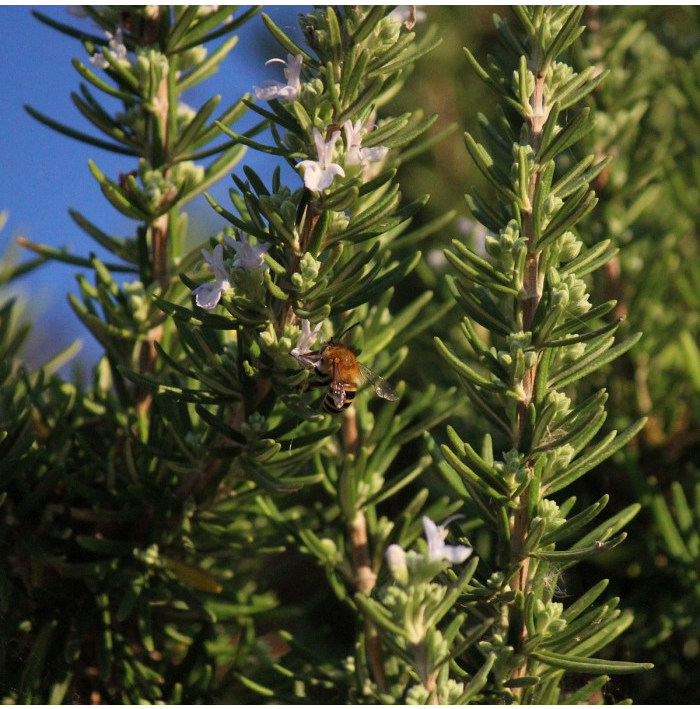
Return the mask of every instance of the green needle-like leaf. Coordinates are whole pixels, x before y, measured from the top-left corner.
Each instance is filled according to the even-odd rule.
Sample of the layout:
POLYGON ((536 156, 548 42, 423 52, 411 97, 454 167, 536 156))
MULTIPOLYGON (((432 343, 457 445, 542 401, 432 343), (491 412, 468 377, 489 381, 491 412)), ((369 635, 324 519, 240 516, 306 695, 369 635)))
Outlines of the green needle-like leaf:
POLYGON ((604 660, 592 658, 581 658, 544 651, 536 651, 531 654, 536 659, 550 666, 569 671, 585 674, 634 674, 654 668, 652 663, 640 663, 604 660))
POLYGON ((66 136, 103 149, 123 155, 135 156, 138 154, 131 148, 99 139, 65 125, 48 117, 25 104, 24 109, 34 118, 48 127, 66 136))

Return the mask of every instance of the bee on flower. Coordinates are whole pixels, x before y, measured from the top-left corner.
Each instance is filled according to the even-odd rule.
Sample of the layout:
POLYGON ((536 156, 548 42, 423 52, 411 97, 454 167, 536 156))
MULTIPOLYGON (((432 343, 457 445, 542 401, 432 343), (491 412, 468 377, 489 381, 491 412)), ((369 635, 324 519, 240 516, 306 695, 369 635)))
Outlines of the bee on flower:
POLYGON ((312 351, 306 350, 315 340, 321 325, 319 323, 312 333, 308 321, 302 321, 302 332, 297 347, 292 350, 292 354, 302 364, 317 375, 319 384, 328 385, 328 390, 322 405, 323 411, 333 414, 340 413, 351 405, 361 384, 366 383, 371 384, 376 394, 386 400, 397 401, 399 397, 391 385, 384 379, 359 361, 353 350, 342 342, 342 338, 354 325, 344 331, 336 338, 332 338, 318 350, 312 351))

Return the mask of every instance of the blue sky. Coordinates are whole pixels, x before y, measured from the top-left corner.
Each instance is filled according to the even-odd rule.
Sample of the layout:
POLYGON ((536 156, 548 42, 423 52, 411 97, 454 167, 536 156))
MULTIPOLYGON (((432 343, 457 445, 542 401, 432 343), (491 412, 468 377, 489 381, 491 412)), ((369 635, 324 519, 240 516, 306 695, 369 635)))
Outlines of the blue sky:
MULTIPOLYGON (((18 236, 57 247, 68 247, 72 253, 83 255, 96 250, 96 244, 80 231, 68 214, 69 207, 75 209, 112 235, 133 235, 134 223, 121 216, 105 201, 88 167, 88 159, 93 159, 104 173, 114 176, 134 168, 127 158, 104 152, 61 135, 36 122, 22 107, 27 104, 59 121, 94 134, 90 126, 73 105, 69 94, 78 90, 80 77, 70 63, 74 55, 85 62, 86 54, 80 42, 50 28, 31 16, 32 7, 68 25, 89 21, 72 18, 64 6, 0 6, 0 75, 2 82, 3 106, 0 112, 0 211, 8 211, 8 220, 0 235, 0 253, 3 258, 27 258, 14 244, 18 236)), ((28 362, 36 365, 78 338, 83 341, 82 357, 91 362, 100 351, 73 314, 67 302, 67 292, 77 292, 76 267, 50 262, 17 283, 13 290, 35 324, 34 335, 25 354, 28 362)), ((283 50, 260 46, 262 22, 258 15, 241 31, 238 45, 233 49, 219 73, 189 94, 186 101, 196 108, 214 94, 222 94, 221 109, 231 104, 245 91, 269 78, 283 79, 279 65, 263 66, 269 56, 284 56, 283 50)), ((289 33, 296 31, 295 17, 301 6, 266 6, 265 11, 289 33)), ((203 200, 187 206, 192 218, 212 225, 211 233, 215 233, 223 224, 203 200)), ((225 205, 231 181, 228 177, 209 191, 225 205)), ((265 176, 272 167, 249 153, 244 161, 265 176)))

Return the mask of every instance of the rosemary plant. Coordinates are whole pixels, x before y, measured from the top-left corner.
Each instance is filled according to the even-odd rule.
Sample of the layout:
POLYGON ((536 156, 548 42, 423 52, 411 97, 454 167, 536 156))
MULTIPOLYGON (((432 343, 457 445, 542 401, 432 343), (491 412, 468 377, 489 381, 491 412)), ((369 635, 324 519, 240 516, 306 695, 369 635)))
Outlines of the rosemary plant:
POLYGON ((494 121, 481 116, 483 143, 466 133, 469 153, 494 190, 491 197, 474 191, 467 199, 474 216, 487 228, 484 258, 457 241, 447 258, 461 276, 454 281, 453 294, 465 315, 461 325, 464 343, 458 353, 438 339, 437 347, 456 372, 470 401, 492 426, 479 447, 465 441, 455 429, 448 429, 450 444, 442 446, 444 472, 492 537, 482 562, 490 571, 464 600, 476 618, 493 620, 490 635, 479 644, 480 652, 493 658, 493 679, 484 691, 483 699, 539 703, 586 701, 604 685, 606 674, 637 672, 645 666, 593 657, 629 626, 632 616, 617 610, 617 599, 594 607, 606 584, 601 581, 567 605, 554 601, 567 569, 580 560, 607 551, 625 539, 620 530, 640 509, 635 504, 584 532, 606 506, 607 495, 576 513, 576 498, 556 495, 630 441, 643 426, 643 419, 622 432, 595 439, 605 420, 605 390, 600 390, 577 402, 571 385, 630 349, 639 335, 615 343, 619 321, 606 319, 616 303, 590 304, 585 278, 616 254, 607 240, 586 247, 574 229, 597 202, 589 184, 608 164, 592 155, 573 161, 570 149, 594 126, 588 109, 578 105, 605 77, 592 66, 576 71, 562 59, 582 32, 582 8, 516 8, 515 23, 496 20, 503 51, 489 58, 484 70, 467 49, 469 63, 502 100, 494 121), (571 694, 563 681, 566 672, 600 675, 571 694))
POLYGON ((677 703, 694 702, 697 690, 692 676, 698 653, 698 559, 700 555, 700 502, 694 441, 698 425, 697 393, 700 358, 697 335, 700 283, 696 240, 698 175, 697 132, 700 105, 698 89, 697 14, 681 8, 669 15, 620 7, 614 10, 589 9, 589 27, 582 49, 585 58, 616 69, 590 100, 596 114, 596 127, 585 139, 583 149, 617 156, 595 181, 600 203, 595 220, 587 220, 584 233, 624 246, 599 276, 600 287, 613 294, 629 329, 645 327, 645 337, 605 375, 611 382, 611 425, 642 415, 649 417, 636 445, 628 447, 615 463, 612 493, 619 499, 639 499, 643 509, 629 530, 643 547, 629 550, 616 562, 610 584, 616 584, 635 615, 635 624, 617 643, 632 657, 644 652, 658 670, 627 678, 624 691, 651 703, 668 701, 670 695, 677 703))
MULTIPOLYGON (((5 505, 7 558, 3 601, 13 653, 4 657, 8 701, 195 701, 265 696, 302 697, 321 690, 327 701, 388 691, 373 622, 360 628, 356 671, 347 670, 344 656, 329 664, 322 643, 312 663, 279 627, 270 646, 259 641, 255 617, 274 624, 277 590, 267 581, 266 568, 289 545, 323 564, 338 600, 357 612, 354 594, 370 594, 395 524, 377 512, 377 505, 408 485, 431 463, 427 455, 410 463, 394 462, 401 447, 444 418, 452 405, 448 394, 436 406, 432 390, 406 396, 397 414, 398 395, 387 381, 406 355, 405 341, 442 314, 439 308, 415 322, 431 297, 427 292, 390 315, 393 287, 417 264, 420 254, 393 259, 390 245, 404 236, 414 241, 449 222, 451 213, 411 234, 410 220, 426 199, 403 206, 394 178, 404 150, 434 122, 416 113, 392 117, 381 112, 419 57, 435 46, 434 30, 416 42, 415 17, 383 7, 316 10, 300 19, 306 46, 300 47, 263 15, 264 22, 280 44, 286 82, 272 80, 220 113, 216 95, 195 111, 182 103, 182 93, 213 73, 236 43, 233 32, 258 11, 234 15, 231 7, 86 8, 99 33, 38 17, 84 44, 89 60, 73 62, 83 81, 75 105, 103 137, 59 124, 34 108, 29 111, 47 126, 133 161, 117 179, 90 165, 108 203, 135 222, 134 236, 112 237, 75 211, 74 221, 112 255, 109 262, 25 242, 41 256, 92 269, 95 281, 79 276, 81 298, 70 296, 74 311, 106 351, 87 390, 55 380, 14 378, 11 397, 20 427, 6 443, 5 505), (245 168, 245 180, 234 175, 233 210, 211 203, 232 226, 202 247, 187 251, 187 221, 181 207, 234 167, 247 146, 274 154, 295 168, 294 185, 282 185, 279 170, 266 179, 245 168), (320 413, 320 384, 329 373, 315 339, 337 335, 354 321, 351 344, 391 402, 375 415, 367 391, 338 419, 320 413), (242 135, 231 127, 247 108, 260 115, 260 126, 242 135), (277 645, 297 648, 280 659, 277 645), (270 144, 254 138, 268 128, 270 144), (368 671, 375 679, 374 689, 364 685, 368 671), (51 600, 72 597, 71 608, 51 600), (118 104, 98 102, 99 92, 118 104)), ((439 517, 455 508, 445 499, 429 503, 421 490, 393 534, 398 541, 418 534, 420 509, 439 517)), ((352 401, 360 376, 335 383, 336 408, 352 401)))
MULTIPOLYGON (((31 107, 27 110, 43 123, 68 136, 125 157, 124 173, 108 177, 91 161, 90 168, 109 206, 134 221, 134 233, 115 238, 74 210, 74 222, 109 254, 109 261, 24 242, 42 257, 88 268, 94 275, 94 283, 79 275, 80 297, 70 295, 72 309, 105 350, 87 390, 40 372, 33 376, 6 365, 5 409, 15 423, 3 449, 4 522, 3 527, 3 606, 4 613, 3 698, 15 702, 187 702, 213 696, 215 653, 207 642, 214 638, 216 616, 201 593, 221 591, 220 582, 207 571, 197 549, 212 550, 212 536, 191 523, 196 507, 189 482, 193 459, 181 442, 188 436, 197 441, 187 410, 154 402, 151 391, 128 381, 124 372, 155 376, 163 370, 157 349, 177 336, 177 329, 158 306, 156 297, 185 292, 177 273, 195 264, 199 251, 186 251, 187 221, 181 207, 234 167, 245 147, 231 140, 222 143, 213 119, 221 98, 214 95, 196 112, 181 100, 184 92, 215 72, 237 41, 233 33, 256 13, 255 9, 233 16, 231 8, 149 6, 145 8, 87 7, 80 25, 62 24, 36 12, 39 19, 81 42, 87 55, 72 62, 83 81, 72 101, 99 135, 62 125, 31 107), (213 52, 205 45, 217 41, 213 52)), ((216 114, 220 124, 229 125, 245 112, 242 101, 216 114)), ((247 594, 240 613, 244 616, 267 603, 264 595, 247 594)), ((222 605, 229 608, 237 590, 222 605)))
POLYGON ((606 77, 594 66, 575 69, 569 62, 583 29, 581 7, 516 7, 514 24, 496 18, 501 47, 483 69, 468 50, 469 63, 501 100, 493 120, 480 116, 483 139, 465 135, 468 151, 492 188, 489 194, 473 191, 467 202, 486 232, 483 254, 457 240, 445 256, 459 276, 450 279, 450 303, 405 285, 422 258, 415 247, 448 227, 455 211, 424 219, 425 196, 406 203, 396 177, 401 166, 445 137, 418 106, 397 116, 391 108, 417 62, 438 46, 438 32, 414 6, 321 6, 298 16, 299 33, 286 32, 264 13, 224 6, 89 6, 84 21, 64 25, 37 13, 38 18, 81 42, 87 56, 73 63, 83 82, 72 100, 94 132, 63 125, 32 107, 28 111, 49 128, 124 157, 124 172, 117 177, 89 164, 108 205, 133 221, 133 233, 114 237, 76 211, 71 216, 110 257, 82 256, 24 241, 39 260, 0 273, 5 281, 47 259, 89 269, 70 301, 76 315, 105 350, 89 385, 69 384, 53 374, 53 364, 31 374, 20 365, 17 352, 25 330, 12 328, 11 302, 0 307, 0 498, 2 518, 0 576, 2 697, 7 702, 143 703, 579 703, 591 701, 614 673, 635 673, 650 666, 600 657, 632 621, 613 598, 596 605, 607 584, 602 579, 564 603, 555 600, 570 567, 620 545, 637 503, 600 522, 608 495, 582 508, 561 493, 634 438, 645 421, 602 435, 607 395, 603 389, 584 395, 579 381, 630 350, 639 335, 616 341, 615 302, 589 303, 589 279, 617 254, 610 242, 584 233, 584 220, 597 204, 590 184, 610 166, 607 157, 573 157, 595 125, 585 102, 606 77), (234 33, 252 18, 262 23, 279 48, 245 96, 223 111, 216 94, 194 110, 183 103, 183 93, 213 75, 237 44, 234 33), (461 339, 436 338, 438 354, 456 373, 462 389, 406 386, 400 379, 417 336, 433 333, 455 304, 462 310, 461 339), (206 196, 226 227, 193 247, 184 205, 235 169, 246 150, 263 152, 279 161, 269 175, 244 167, 231 174, 230 204, 206 196), (466 401, 489 428, 478 445, 461 414, 466 401), (250 131, 237 128, 244 113, 258 121, 250 131), (438 425, 454 416, 444 436, 438 425))
MULTIPOLYGON (((198 413, 227 443, 225 472, 231 467, 239 496, 254 494, 259 513, 275 526, 267 532, 320 563, 338 600, 360 617, 375 587, 389 541, 413 539, 420 530, 419 510, 438 517, 455 509, 445 498, 429 504, 421 489, 398 520, 391 521, 377 509, 416 479, 430 463, 428 455, 403 466, 395 460, 401 448, 445 417, 453 404, 449 393, 436 404, 433 390, 405 395, 401 411, 396 410, 404 387, 386 382, 408 353, 404 343, 441 316, 445 309, 425 309, 431 296, 427 292, 390 314, 393 288, 420 260, 416 251, 397 261, 390 247, 403 239, 414 242, 451 220, 450 213, 412 233, 408 227, 425 198, 403 207, 394 177, 405 146, 414 143, 434 121, 416 112, 395 117, 383 114, 383 106, 400 87, 413 62, 435 46, 431 31, 416 42, 412 19, 380 6, 370 8, 320 9, 299 18, 307 46, 299 46, 264 14, 263 20, 287 56, 267 63, 281 66, 286 81, 272 80, 254 89, 259 103, 247 103, 270 126, 270 142, 265 144, 221 127, 232 139, 285 160, 297 172, 299 185, 293 189, 283 184, 278 170, 269 182, 246 167, 244 180, 234 175, 233 210, 212 201, 212 205, 232 226, 205 258, 215 279, 201 283, 185 277, 201 310, 225 309, 225 316, 166 302, 160 305, 175 318, 186 346, 186 365, 168 353, 172 365, 198 382, 197 390, 180 388, 169 393, 201 404, 198 413), (364 378, 348 369, 328 369, 325 345, 313 343, 331 337, 328 348, 352 347, 361 356, 364 378), (389 402, 377 414, 369 390, 360 393, 348 408, 361 377, 389 402), (340 419, 319 414, 321 401, 326 411, 343 412, 340 419), (319 393, 319 384, 332 387, 319 393)), ((326 656, 337 649, 315 639, 315 651, 289 654, 254 680, 241 671, 237 676, 246 687, 263 695, 307 697, 325 690, 327 701, 402 699, 404 686, 390 680, 374 620, 369 612, 359 629, 353 670, 340 655, 334 668, 326 656)))

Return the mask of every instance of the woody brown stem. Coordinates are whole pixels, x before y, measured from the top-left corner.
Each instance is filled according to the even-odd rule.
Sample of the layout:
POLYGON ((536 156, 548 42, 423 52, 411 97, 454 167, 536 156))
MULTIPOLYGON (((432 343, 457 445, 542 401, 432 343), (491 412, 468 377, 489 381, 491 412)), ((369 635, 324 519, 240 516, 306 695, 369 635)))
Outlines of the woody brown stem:
MULTIPOLYGON (((161 295, 169 284, 171 271, 170 236, 170 214, 164 213, 152 221, 147 228, 150 241, 151 278, 160 286, 161 295)), ((168 79, 164 77, 159 84, 153 111, 153 119, 158 123, 158 145, 153 147, 160 157, 158 161, 164 169, 164 177, 169 148, 169 129, 170 97, 168 79)), ((158 325, 150 329, 145 340, 141 342, 141 350, 139 354, 139 370, 142 375, 155 373, 157 357, 156 343, 161 342, 163 334, 163 325, 158 325)), ((163 9, 158 6, 149 6, 146 16, 146 34, 151 42, 157 37, 163 9)), ((149 410, 152 400, 151 393, 139 388, 135 391, 135 406, 138 413, 143 414, 149 410)))
MULTIPOLYGON (((365 595, 370 595, 376 583, 376 574, 372 566, 369 539, 367 529, 367 521, 364 511, 360 509, 355 512, 353 519, 348 521, 348 531, 350 542, 350 554, 353 573, 354 585, 359 592, 365 595)), ((380 640, 376 628, 370 619, 365 617, 365 636, 367 656, 373 677, 378 686, 385 692, 388 688, 380 640)), ((357 452, 359 444, 359 435, 354 407, 351 407, 344 412, 342 430, 344 449, 346 455, 353 455, 357 452)))
POLYGON ((364 512, 358 511, 353 519, 348 525, 350 537, 351 557, 354 573, 354 582, 357 590, 366 595, 370 594, 376 582, 376 575, 372 569, 367 532, 366 519, 364 512))
MULTIPOLYGON (((364 595, 369 595, 375 586, 376 580, 376 574, 372 569, 366 518, 363 511, 359 510, 352 521, 348 525, 350 540, 351 560, 354 573, 354 581, 356 589, 364 595)), ((366 616, 365 621, 365 635, 368 660, 374 680, 382 690, 386 691, 388 687, 384 666, 383 655, 380 640, 374 623, 366 616)))
MULTIPOLYGON (((522 330, 526 332, 531 331, 542 295, 544 274, 540 272, 540 254, 535 249, 535 223, 532 208, 536 192, 542 174, 537 168, 529 178, 528 191, 529 204, 522 211, 522 233, 526 240, 528 249, 523 276, 523 290, 520 301, 522 330)), ((526 594, 529 590, 529 559, 525 551, 529 526, 529 491, 527 487, 519 498, 517 507, 512 513, 510 522, 511 540, 510 550, 511 564, 518 569, 510 583, 513 590, 526 594)), ((530 119, 530 143, 536 155, 541 143, 542 132, 546 119, 546 111, 544 102, 545 72, 540 66, 535 72, 535 86, 530 101, 532 111, 530 119)), ((521 441, 527 422, 527 411, 533 399, 537 374, 537 362, 525 372, 522 383, 522 393, 518 408, 517 442, 521 441)), ((527 629, 523 621, 518 632, 521 647, 527 639, 527 629)), ((524 664, 513 672, 513 679, 525 676, 528 667, 524 664)), ((517 696, 521 690, 515 690, 517 696)))
MULTIPOLYGON (((321 216, 321 212, 318 208, 313 199, 310 199, 301 225, 299 247, 290 266, 289 271, 290 275, 299 271, 299 266, 301 259, 306 252, 314 231, 318 223, 321 216)), ((283 304, 277 318, 276 329, 278 336, 287 324, 293 323, 295 316, 292 309, 291 295, 283 304)))
POLYGON ((358 449, 359 443, 359 436, 356 417, 354 408, 350 407, 344 412, 342 423, 342 431, 345 453, 355 455, 358 449))

